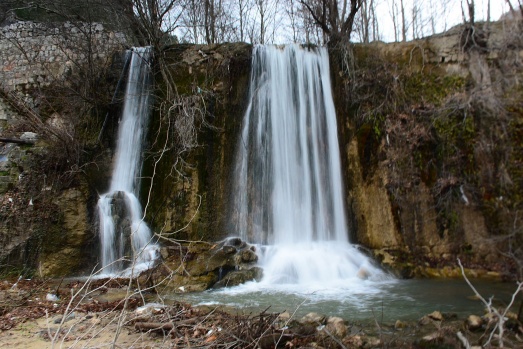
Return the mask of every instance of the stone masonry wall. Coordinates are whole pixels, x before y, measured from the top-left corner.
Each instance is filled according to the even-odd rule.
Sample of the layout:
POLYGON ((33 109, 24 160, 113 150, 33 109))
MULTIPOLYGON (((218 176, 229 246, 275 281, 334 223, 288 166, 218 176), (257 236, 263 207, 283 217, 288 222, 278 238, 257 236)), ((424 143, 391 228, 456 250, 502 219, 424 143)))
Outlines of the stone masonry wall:
MULTIPOLYGON (((26 102, 32 103, 31 91, 48 85, 53 81, 64 78, 76 67, 86 62, 88 58, 102 62, 109 59, 115 51, 122 50, 126 45, 126 39, 124 34, 105 30, 101 23, 48 23, 18 22, 13 24, 0 28, 0 87, 6 92, 15 93, 26 102)), ((0 98, 0 120, 9 120, 11 114, 0 98)))

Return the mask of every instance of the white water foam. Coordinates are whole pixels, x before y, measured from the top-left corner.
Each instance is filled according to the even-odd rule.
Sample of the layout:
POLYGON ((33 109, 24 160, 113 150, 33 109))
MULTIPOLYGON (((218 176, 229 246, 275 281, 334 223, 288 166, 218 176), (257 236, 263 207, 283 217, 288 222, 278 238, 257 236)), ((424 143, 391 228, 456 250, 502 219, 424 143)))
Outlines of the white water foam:
POLYGON ((113 173, 109 192, 100 196, 98 203, 99 231, 101 246, 101 259, 102 275, 109 275, 118 274, 122 276, 127 276, 138 273, 152 266, 158 255, 158 246, 152 242, 152 235, 150 229, 143 220, 143 213, 141 205, 137 197, 139 185, 139 179, 141 167, 141 152, 145 127, 150 111, 150 85, 151 73, 149 63, 150 47, 132 49, 122 117, 120 121, 113 173))
POLYGON ((267 289, 289 290, 294 293, 297 288, 305 291, 342 289, 357 292, 377 281, 391 278, 373 264, 369 259, 349 242, 345 215, 336 117, 332 95, 327 49, 323 48, 307 49, 294 45, 281 48, 274 46, 255 46, 253 54, 249 103, 245 116, 236 161, 236 184, 233 211, 230 219, 235 222, 237 234, 247 241, 261 245, 262 254, 259 263, 264 268, 264 277, 259 284, 245 286, 267 289))

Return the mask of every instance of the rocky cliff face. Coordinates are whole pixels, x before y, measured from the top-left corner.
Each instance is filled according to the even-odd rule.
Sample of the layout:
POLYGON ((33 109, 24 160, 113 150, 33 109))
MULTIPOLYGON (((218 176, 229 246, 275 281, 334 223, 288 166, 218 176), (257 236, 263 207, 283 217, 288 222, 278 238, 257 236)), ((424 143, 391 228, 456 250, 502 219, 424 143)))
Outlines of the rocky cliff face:
MULTIPOLYGON (((518 82, 522 77, 523 43, 517 34, 496 24, 478 47, 463 47, 463 27, 446 34, 410 43, 356 45, 353 50, 354 66, 347 72, 333 50, 331 63, 346 184, 347 211, 351 227, 352 240, 373 250, 376 258, 404 276, 456 276, 455 261, 459 256, 470 269, 517 273, 517 261, 502 258, 500 251, 518 253, 519 244, 509 244, 511 237, 520 237, 519 213, 521 209, 522 178, 523 92, 518 82)), ((161 53, 168 69, 157 72, 168 75, 176 85, 176 93, 167 96, 167 87, 160 82, 156 87, 156 107, 149 126, 142 177, 141 200, 146 212, 146 219, 164 246, 163 253, 169 268, 176 264, 175 240, 216 241, 230 235, 227 218, 231 173, 248 91, 252 47, 245 44, 224 44, 215 46, 177 45, 168 47, 161 53)), ((73 163, 55 161, 47 150, 49 143, 41 142, 35 147, 21 147, 18 161, 1 174, 9 178, 0 213, 3 261, 11 266, 27 265, 49 276, 67 275, 96 260, 96 252, 88 249, 97 242, 93 211, 97 191, 103 191, 110 171, 110 136, 115 133, 102 127, 103 116, 110 115, 109 124, 116 125, 117 107, 76 124, 86 131, 83 155, 73 163), (55 173, 60 173, 52 183, 34 168, 56 162, 55 173), (30 190, 21 190, 25 181, 31 181, 30 190), (101 134, 102 144, 89 144, 101 134), (17 175, 25 171, 25 179, 17 175)), ((219 278, 220 266, 201 274, 203 284, 210 285, 219 278)), ((49 122, 74 111, 64 107, 57 116, 42 108, 49 122)), ((0 113, 12 113, 10 105, 0 108, 0 113)), ((33 87, 24 85, 19 90, 29 94, 33 87)))
POLYGON ((444 34, 408 43, 358 45, 354 48, 355 66, 346 76, 333 53, 333 71, 345 161, 345 176, 347 183, 347 199, 354 240, 374 250, 376 257, 404 276, 457 276, 456 258, 461 258, 470 268, 497 271, 514 275, 519 269, 518 258, 504 258, 502 254, 519 254, 521 247, 514 243, 521 226, 517 218, 521 208, 521 143, 519 139, 523 118, 521 101, 522 93, 519 82, 523 73, 521 62, 523 51, 519 23, 493 23, 488 30, 483 28, 475 46, 464 46, 465 27, 458 27, 444 34))
POLYGON ((230 183, 236 148, 246 102, 250 73, 251 45, 238 43, 211 46, 193 45, 178 45, 168 48, 165 53, 170 72, 177 87, 177 97, 171 100, 173 113, 167 116, 156 111, 149 129, 150 151, 152 155, 144 165, 144 173, 142 202, 149 202, 147 216, 159 234, 166 239, 215 241, 229 235, 227 217, 230 183), (151 184, 150 176, 154 177, 151 184))
POLYGON ((0 28, 0 131, 4 139, 0 148, 0 198, 2 202, 0 213, 0 238, 1 244, 0 263, 2 272, 30 275, 36 273, 45 276, 62 276, 82 271, 97 259, 91 255, 95 232, 93 228, 93 197, 105 185, 110 156, 106 151, 118 111, 116 100, 111 101, 122 68, 117 59, 126 39, 122 34, 106 30, 101 23, 39 23, 16 21, 0 28))

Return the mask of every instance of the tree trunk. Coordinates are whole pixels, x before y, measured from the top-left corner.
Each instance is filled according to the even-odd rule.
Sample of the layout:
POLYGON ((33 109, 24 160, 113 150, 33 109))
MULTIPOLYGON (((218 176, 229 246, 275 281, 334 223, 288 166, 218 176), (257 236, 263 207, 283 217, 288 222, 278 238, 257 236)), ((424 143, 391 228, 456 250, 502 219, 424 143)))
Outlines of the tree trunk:
POLYGON ((407 33, 406 20, 405 13, 405 9, 403 0, 400 0, 401 19, 402 21, 402 41, 405 42, 406 42, 407 33))

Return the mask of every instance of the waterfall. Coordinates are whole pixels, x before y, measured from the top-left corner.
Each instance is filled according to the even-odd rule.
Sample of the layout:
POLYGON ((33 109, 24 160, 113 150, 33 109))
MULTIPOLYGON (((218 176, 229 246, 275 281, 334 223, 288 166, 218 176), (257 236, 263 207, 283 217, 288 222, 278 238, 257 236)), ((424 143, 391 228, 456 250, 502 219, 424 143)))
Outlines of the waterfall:
POLYGON ((122 116, 120 120, 113 172, 109 192, 100 196, 98 203, 99 233, 100 237, 102 274, 112 274, 121 272, 130 267, 132 272, 138 272, 151 266, 158 254, 158 246, 152 243, 152 235, 150 229, 144 221, 142 208, 137 197, 139 190, 143 136, 150 109, 149 103, 150 99, 151 75, 149 61, 151 53, 149 48, 133 48, 130 54, 130 62, 122 116))
POLYGON ((325 285, 353 278, 372 278, 383 275, 360 251, 349 243, 345 214, 336 118, 330 83, 328 55, 325 48, 307 49, 294 45, 281 48, 274 46, 256 46, 253 53, 251 73, 249 104, 245 114, 237 152, 233 201, 231 220, 236 226, 236 233, 248 241, 262 245, 260 263, 264 269, 263 284, 314 284, 325 285))

